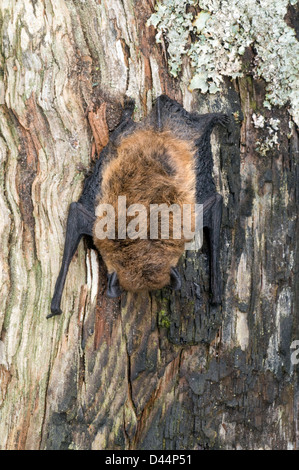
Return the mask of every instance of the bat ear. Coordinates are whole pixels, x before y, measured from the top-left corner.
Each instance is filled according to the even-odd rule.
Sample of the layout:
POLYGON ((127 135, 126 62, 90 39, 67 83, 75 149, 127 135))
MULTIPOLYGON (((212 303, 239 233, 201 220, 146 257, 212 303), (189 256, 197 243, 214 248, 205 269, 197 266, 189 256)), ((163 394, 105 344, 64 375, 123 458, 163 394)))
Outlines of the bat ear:
POLYGON ((179 273, 177 269, 173 267, 172 267, 170 271, 170 284, 171 288, 175 290, 179 290, 181 287, 181 278, 179 273))
POLYGON ((111 298, 115 298, 121 295, 121 291, 119 283, 116 272, 111 273, 113 274, 108 274, 108 281, 107 294, 106 292, 107 297, 111 298))

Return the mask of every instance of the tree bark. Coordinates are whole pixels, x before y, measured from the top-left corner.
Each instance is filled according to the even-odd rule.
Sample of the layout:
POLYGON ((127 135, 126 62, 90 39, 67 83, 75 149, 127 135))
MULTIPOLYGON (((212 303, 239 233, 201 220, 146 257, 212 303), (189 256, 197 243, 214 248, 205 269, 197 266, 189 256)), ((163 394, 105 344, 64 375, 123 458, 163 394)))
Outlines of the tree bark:
POLYGON ((2 0, 0 7, 1 28, 0 71, 0 241, 0 449, 293 449, 298 447, 298 366, 291 359, 293 340, 299 340, 298 321, 299 297, 298 260, 298 137, 286 108, 264 110, 265 83, 250 77, 225 82, 219 95, 202 95, 188 90, 189 67, 186 62, 180 78, 175 80, 168 75, 165 45, 156 45, 154 28, 145 25, 153 10, 152 0, 2 0), (224 197, 221 256, 224 295, 222 307, 210 307, 208 250, 205 243, 200 253, 187 252, 180 265, 183 282, 182 290, 174 294, 166 290, 146 295, 124 293, 120 301, 105 298, 106 273, 97 253, 87 241, 82 242, 70 266, 62 302, 63 316, 46 320, 62 256, 68 205, 79 198, 85 175, 99 150, 105 145, 107 135, 118 123, 125 93, 136 100, 135 121, 148 114, 153 99, 162 92, 181 102, 187 110, 202 112, 227 112, 234 121, 234 132, 228 137, 224 130, 213 133, 214 170, 217 189, 224 197), (266 130, 255 126, 252 114, 262 112, 266 119, 279 118, 279 144, 264 153, 256 150, 256 142, 266 140, 266 130))

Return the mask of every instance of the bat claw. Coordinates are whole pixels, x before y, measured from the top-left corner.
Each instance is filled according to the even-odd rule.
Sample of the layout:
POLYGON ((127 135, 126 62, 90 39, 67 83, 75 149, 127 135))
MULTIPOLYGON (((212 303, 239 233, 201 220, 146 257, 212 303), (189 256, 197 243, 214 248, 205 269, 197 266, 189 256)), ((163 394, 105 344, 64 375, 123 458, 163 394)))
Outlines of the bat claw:
POLYGON ((213 296, 210 303, 212 304, 210 305, 216 306, 221 305, 222 301, 221 302, 221 297, 219 296, 213 296))
POLYGON ((231 121, 229 116, 225 114, 223 114, 219 116, 219 121, 218 121, 220 125, 224 127, 228 127, 231 121))
POLYGON ((46 319, 48 319, 52 317, 57 315, 61 315, 62 314, 62 310, 59 308, 53 308, 53 306, 51 309, 51 313, 46 316, 46 319))
POLYGON ((131 117, 134 111, 135 107, 135 100, 132 98, 126 95, 124 101, 124 109, 123 113, 125 117, 131 117))

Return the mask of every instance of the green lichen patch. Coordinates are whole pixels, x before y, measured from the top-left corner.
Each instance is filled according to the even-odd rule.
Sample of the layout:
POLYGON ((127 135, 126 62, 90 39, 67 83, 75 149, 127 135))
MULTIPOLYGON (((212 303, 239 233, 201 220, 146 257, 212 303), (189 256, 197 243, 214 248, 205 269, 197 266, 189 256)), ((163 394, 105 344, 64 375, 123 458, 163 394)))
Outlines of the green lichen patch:
POLYGON ((169 329, 171 324, 171 320, 169 316, 169 309, 168 300, 166 299, 162 299, 161 302, 160 307, 158 311, 158 323, 159 327, 169 329))
POLYGON ((267 82, 267 92, 264 106, 290 104, 290 112, 297 124, 299 124, 299 45, 294 29, 287 25, 285 21, 288 6, 296 4, 298 0, 164 0, 156 3, 156 11, 147 22, 157 29, 156 41, 161 41, 162 35, 166 36, 168 45, 169 63, 170 74, 177 76, 181 69, 183 57, 189 56, 193 70, 193 74, 189 86, 190 90, 200 89, 202 93, 215 93, 220 90, 224 75, 234 78, 244 76, 245 70, 242 58, 247 48, 251 47, 255 52, 253 73, 257 77, 261 77, 267 82), (190 5, 201 9, 200 13, 196 15, 190 11, 190 5), (190 32, 194 40, 190 43, 190 32))
POLYGON ((167 329, 170 328, 171 322, 168 316, 168 312, 167 311, 162 309, 163 310, 160 310, 158 318, 158 323, 160 327, 167 328, 167 329))

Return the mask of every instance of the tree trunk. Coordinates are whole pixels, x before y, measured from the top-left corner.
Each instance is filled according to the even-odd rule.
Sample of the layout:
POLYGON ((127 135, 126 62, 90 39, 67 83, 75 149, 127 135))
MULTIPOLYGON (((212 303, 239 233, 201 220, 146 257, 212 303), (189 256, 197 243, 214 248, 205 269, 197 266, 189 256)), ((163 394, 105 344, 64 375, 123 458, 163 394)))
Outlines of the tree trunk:
POLYGON ((248 77, 226 82, 218 95, 202 95, 188 90, 189 66, 186 61, 180 79, 169 77, 164 44, 155 44, 155 29, 145 23, 155 9, 152 0, 2 0, 0 4, 1 25, 0 138, 0 238, 1 242, 0 261, 0 449, 292 449, 298 447, 298 366, 291 358, 293 340, 299 340, 298 321, 299 298, 298 259, 298 136, 293 128, 290 134, 287 108, 264 110, 265 83, 248 77), (79 198, 85 176, 97 151, 105 144, 105 129, 113 130, 119 119, 125 93, 136 100, 135 121, 147 114, 155 97, 163 92, 181 102, 187 110, 206 112, 223 111, 233 117, 235 130, 229 137, 221 130, 212 134, 216 188, 225 197, 222 228, 221 269, 223 276, 223 302, 221 307, 210 307, 208 251, 205 243, 200 253, 187 252, 180 265, 183 284, 181 292, 171 293, 166 289, 149 295, 123 294, 120 301, 105 298, 106 273, 97 253, 87 241, 82 242, 71 264, 63 296, 62 316, 46 320, 62 256, 68 205, 79 198), (265 139, 266 130, 254 125, 253 112, 279 119, 279 145, 264 153, 256 150, 256 142, 265 139))

